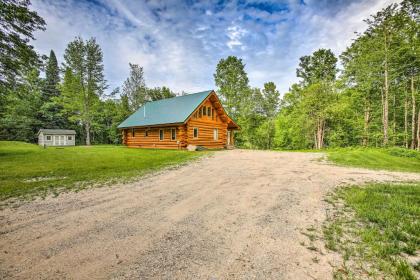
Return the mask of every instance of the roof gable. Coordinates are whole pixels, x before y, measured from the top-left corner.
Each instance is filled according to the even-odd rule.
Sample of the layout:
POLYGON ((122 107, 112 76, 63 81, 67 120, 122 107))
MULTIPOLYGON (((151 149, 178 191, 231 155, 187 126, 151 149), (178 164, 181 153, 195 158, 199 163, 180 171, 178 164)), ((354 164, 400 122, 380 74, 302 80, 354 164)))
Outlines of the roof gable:
POLYGON ((134 113, 121 123, 117 128, 123 128, 139 126, 150 126, 164 124, 182 123, 186 121, 191 114, 214 90, 205 91, 176 97, 150 102, 148 102, 142 106, 134 113))

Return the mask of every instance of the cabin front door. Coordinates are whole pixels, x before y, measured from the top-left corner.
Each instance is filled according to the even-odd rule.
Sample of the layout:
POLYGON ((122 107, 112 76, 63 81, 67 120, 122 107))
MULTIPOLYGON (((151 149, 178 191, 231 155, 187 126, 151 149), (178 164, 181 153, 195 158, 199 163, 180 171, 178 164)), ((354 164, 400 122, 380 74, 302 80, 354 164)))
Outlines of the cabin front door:
POLYGON ((54 137, 53 140, 53 144, 54 146, 59 145, 59 136, 55 135, 56 136, 52 136, 54 137))
POLYGON ((227 132, 227 144, 228 146, 231 145, 231 132, 229 129, 227 132))

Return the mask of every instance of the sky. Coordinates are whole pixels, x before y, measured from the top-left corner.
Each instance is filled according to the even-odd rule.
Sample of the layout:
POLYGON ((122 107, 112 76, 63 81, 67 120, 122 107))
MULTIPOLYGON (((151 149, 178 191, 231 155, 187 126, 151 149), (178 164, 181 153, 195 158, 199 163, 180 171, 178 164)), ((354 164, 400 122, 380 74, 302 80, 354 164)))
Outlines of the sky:
POLYGON ((67 44, 77 36, 87 39, 94 36, 103 50, 105 75, 110 91, 116 87, 120 87, 129 74, 129 63, 138 64, 144 68, 146 84, 150 87, 167 86, 172 90, 179 93, 183 91, 189 93, 216 88, 213 77, 218 61, 230 55, 242 58, 252 87, 262 87, 265 82, 273 81, 283 95, 293 83, 297 82, 296 70, 301 56, 308 55, 320 48, 329 48, 338 56, 351 42, 355 37, 355 32, 362 32, 366 27, 363 20, 396 0, 330 0, 238 1, 152 0, 123 1, 113 0, 32 0, 32 8, 46 20, 46 31, 36 31, 33 45, 40 54, 49 54, 50 50, 54 50, 60 63, 63 62, 63 54, 67 44))

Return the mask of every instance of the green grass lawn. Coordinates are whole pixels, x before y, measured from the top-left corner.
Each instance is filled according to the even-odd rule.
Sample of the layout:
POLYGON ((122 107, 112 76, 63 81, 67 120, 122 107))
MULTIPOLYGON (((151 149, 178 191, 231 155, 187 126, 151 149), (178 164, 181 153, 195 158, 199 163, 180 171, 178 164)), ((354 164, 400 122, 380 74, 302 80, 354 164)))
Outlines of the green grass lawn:
POLYGON ((412 172, 420 172, 420 152, 402 148, 390 148, 386 149, 374 148, 344 148, 340 149, 336 149, 326 150, 329 160, 339 165, 349 166, 386 170, 412 172))
POLYGON ((329 215, 329 219, 324 228, 324 235, 327 248, 342 253, 344 260, 343 268, 337 270, 335 275, 337 279, 369 278, 388 279, 416 279, 414 271, 420 272, 419 264, 410 265, 406 260, 409 256, 414 256, 420 252, 420 182, 410 184, 372 184, 362 187, 354 186, 341 188, 327 200, 333 205, 334 212, 329 215))
POLYGON ((68 147, 63 148, 51 147, 44 149, 36 145, 20 142, 0 141, 0 201, 8 198, 41 195, 67 189, 79 189, 97 183, 103 183, 116 182, 143 175, 148 172, 172 165, 183 163, 191 159, 199 157, 202 153, 174 150, 129 149, 123 146, 117 146, 105 145, 88 147, 84 146, 68 147))

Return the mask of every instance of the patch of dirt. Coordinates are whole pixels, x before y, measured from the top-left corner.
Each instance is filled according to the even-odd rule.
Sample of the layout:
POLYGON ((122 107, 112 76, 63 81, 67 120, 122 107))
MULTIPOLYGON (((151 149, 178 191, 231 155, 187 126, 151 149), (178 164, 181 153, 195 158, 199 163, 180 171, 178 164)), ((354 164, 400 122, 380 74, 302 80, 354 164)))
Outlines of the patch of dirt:
POLYGON ((71 279, 145 279, 149 278, 170 279, 332 279, 332 265, 340 263, 339 256, 327 252, 318 240, 309 241, 312 224, 321 224, 325 219, 327 203, 324 199, 326 194, 336 186, 376 181, 420 180, 420 175, 358 169, 334 166, 318 160, 324 155, 317 153, 296 153, 240 150, 216 152, 214 156, 200 160, 179 168, 145 178, 135 183, 115 185, 111 187, 96 188, 28 202, 16 208, 6 208, 0 211, 0 279, 41 279, 50 278, 71 279))

